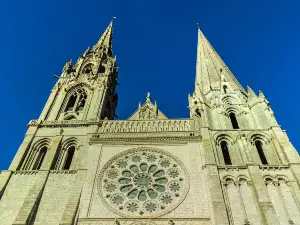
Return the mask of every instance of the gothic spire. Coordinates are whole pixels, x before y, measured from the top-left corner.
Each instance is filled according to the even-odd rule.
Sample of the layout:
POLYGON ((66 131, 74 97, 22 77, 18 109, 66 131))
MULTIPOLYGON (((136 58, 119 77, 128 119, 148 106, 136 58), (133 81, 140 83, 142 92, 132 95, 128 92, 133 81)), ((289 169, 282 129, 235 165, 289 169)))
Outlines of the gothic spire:
POLYGON ((197 53, 196 72, 195 91, 196 95, 200 94, 201 90, 203 94, 207 94, 210 90, 215 89, 221 89, 221 82, 228 82, 232 85, 233 89, 239 89, 245 93, 245 91, 238 81, 227 67, 221 58, 206 38, 198 26, 198 42, 197 53))
MULTIPOLYGON (((116 17, 113 17, 110 23, 103 34, 98 41, 94 47, 93 47, 92 51, 97 51, 99 49, 104 49, 108 51, 108 52, 112 53, 112 48, 113 30, 113 24, 116 17)), ((113 54, 109 54, 111 55, 113 54)))

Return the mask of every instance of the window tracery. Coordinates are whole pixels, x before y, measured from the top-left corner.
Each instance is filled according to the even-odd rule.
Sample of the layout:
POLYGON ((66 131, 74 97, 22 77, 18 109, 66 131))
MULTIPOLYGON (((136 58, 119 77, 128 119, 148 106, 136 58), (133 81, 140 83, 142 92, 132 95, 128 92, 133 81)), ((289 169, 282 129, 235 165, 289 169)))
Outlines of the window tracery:
POLYGON ((79 88, 74 91, 73 92, 69 97, 65 108, 65 112, 73 112, 82 111, 85 105, 87 97, 87 93, 86 93, 85 89, 81 88, 79 88))
POLYGON ((101 198, 110 209, 119 214, 134 217, 139 216, 150 217, 164 214, 171 210, 179 204, 187 194, 189 182, 187 172, 182 163, 176 158, 168 153, 157 149, 147 148, 137 148, 118 155, 111 159, 104 167, 99 177, 98 187, 101 198))

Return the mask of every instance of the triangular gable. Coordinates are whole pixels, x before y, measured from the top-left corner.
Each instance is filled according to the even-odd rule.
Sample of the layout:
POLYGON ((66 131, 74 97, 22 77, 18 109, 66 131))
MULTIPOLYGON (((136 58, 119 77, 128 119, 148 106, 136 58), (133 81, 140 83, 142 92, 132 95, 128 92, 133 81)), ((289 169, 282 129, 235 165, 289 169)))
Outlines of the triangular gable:
POLYGON ((145 103, 141 106, 140 104, 139 107, 128 119, 129 120, 153 120, 168 119, 157 107, 156 102, 154 105, 150 100, 150 95, 148 92, 148 95, 146 99, 146 103, 145 103))

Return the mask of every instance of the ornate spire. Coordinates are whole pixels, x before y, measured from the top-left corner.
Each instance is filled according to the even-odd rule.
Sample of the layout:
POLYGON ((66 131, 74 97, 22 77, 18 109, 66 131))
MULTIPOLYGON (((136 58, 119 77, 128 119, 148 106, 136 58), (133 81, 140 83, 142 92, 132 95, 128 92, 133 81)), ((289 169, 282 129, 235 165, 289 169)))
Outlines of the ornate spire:
POLYGON ((150 102, 151 100, 151 96, 150 92, 148 92, 146 98, 146 102, 150 102))
POLYGON ((105 49, 109 52, 110 52, 110 55, 112 55, 112 48, 113 30, 113 24, 116 17, 113 17, 110 23, 103 34, 100 38, 96 44, 93 48, 92 51, 98 51, 96 50, 101 49, 101 47, 105 49))
POLYGON ((195 92, 198 97, 201 90, 203 94, 207 94, 211 89, 220 89, 221 85, 222 77, 232 85, 234 89, 238 88, 245 93, 245 91, 228 68, 201 31, 198 26, 198 41, 197 54, 196 71, 195 92))

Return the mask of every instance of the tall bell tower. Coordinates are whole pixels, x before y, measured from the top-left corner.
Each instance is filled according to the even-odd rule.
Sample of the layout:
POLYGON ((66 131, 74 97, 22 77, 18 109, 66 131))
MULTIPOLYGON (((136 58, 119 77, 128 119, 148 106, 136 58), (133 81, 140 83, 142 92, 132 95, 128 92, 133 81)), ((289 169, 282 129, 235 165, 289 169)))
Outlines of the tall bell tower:
POLYGON ((249 86, 246 92, 210 44, 199 28, 198 39, 195 90, 188 98, 190 117, 171 119, 160 110, 156 101, 152 102, 149 92, 143 105, 139 103, 137 109, 128 119, 114 120, 118 97, 115 91, 117 83, 118 71, 112 49, 113 20, 94 47, 85 51, 74 64, 70 61, 66 63, 39 118, 30 122, 25 137, 8 169, 0 172, 0 224, 9 225, 186 225, 300 225, 300 162, 298 154, 285 133, 278 124, 269 103, 263 93, 256 94, 249 86))
POLYGON ((91 49, 87 48, 74 64, 71 60, 64 65, 61 76, 54 76, 58 79, 52 90, 39 119, 30 121, 26 135, 8 170, 0 173, 0 224, 73 224, 78 211, 80 195, 88 165, 86 161, 85 146, 87 133, 96 132, 99 126, 99 120, 114 120, 118 97, 115 91, 117 83, 118 71, 116 64, 116 58, 113 54, 112 46, 114 18, 99 40, 91 49))
POLYGON ((257 95, 249 86, 246 92, 217 53, 198 27, 198 41, 195 88, 193 94, 189 96, 189 102, 190 114, 202 135, 202 141, 205 152, 205 167, 209 177, 208 181, 210 186, 212 203, 216 224, 273 224, 299 224, 300 218, 299 197, 298 193, 300 181, 299 171, 300 167, 299 155, 289 140, 285 131, 281 129, 275 118, 269 102, 261 91, 257 95))
POLYGON ((62 73, 54 87, 46 104, 40 116, 39 120, 43 121, 52 120, 98 120, 106 118, 110 119, 114 118, 118 97, 115 91, 117 83, 118 69, 116 66, 116 59, 113 55, 112 45, 113 31, 113 19, 101 37, 92 49, 88 48, 86 50, 78 59, 74 65, 71 60, 65 64, 62 73))

